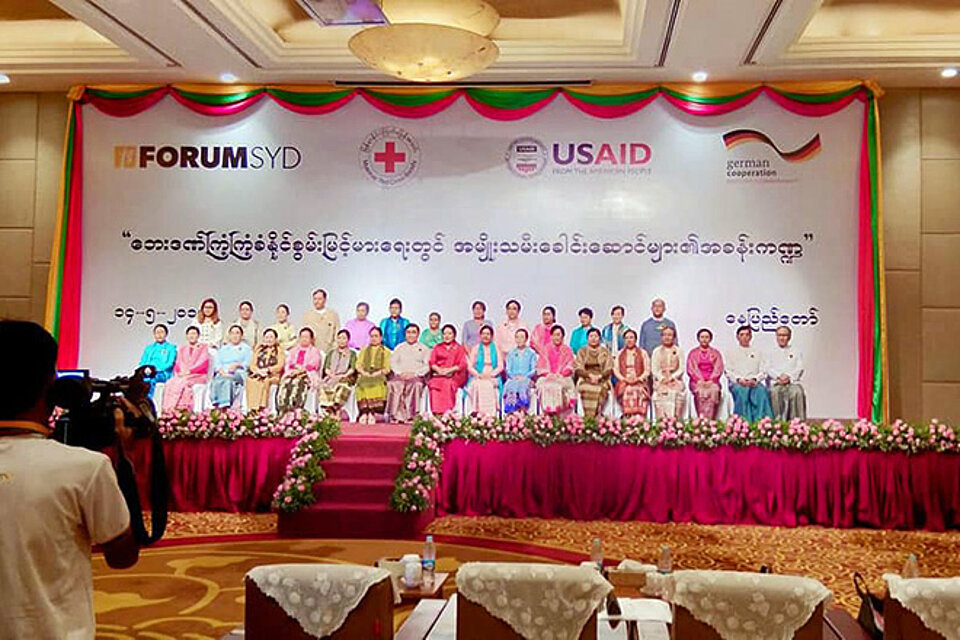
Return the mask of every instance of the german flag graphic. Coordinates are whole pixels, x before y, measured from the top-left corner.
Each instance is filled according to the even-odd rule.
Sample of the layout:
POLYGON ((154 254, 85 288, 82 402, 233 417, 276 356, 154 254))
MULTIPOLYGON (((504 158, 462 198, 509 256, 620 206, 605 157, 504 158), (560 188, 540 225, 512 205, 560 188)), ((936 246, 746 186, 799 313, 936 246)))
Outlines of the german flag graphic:
POLYGON ((782 151, 766 134, 759 131, 747 129, 739 129, 723 134, 723 141, 728 150, 745 143, 756 142, 768 145, 784 160, 790 162, 801 162, 809 160, 820 152, 821 148, 820 134, 817 134, 801 147, 791 151, 782 151))

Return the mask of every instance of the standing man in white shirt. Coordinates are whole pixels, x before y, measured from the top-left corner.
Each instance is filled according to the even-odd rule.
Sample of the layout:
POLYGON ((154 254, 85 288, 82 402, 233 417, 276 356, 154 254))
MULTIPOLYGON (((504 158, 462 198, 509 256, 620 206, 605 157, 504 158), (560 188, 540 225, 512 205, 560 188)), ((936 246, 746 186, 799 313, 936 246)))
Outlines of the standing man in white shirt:
POLYGON ((795 419, 806 420, 806 403, 805 392, 800 382, 804 370, 802 353, 791 345, 792 331, 788 326, 779 326, 776 331, 777 346, 769 358, 767 370, 770 381, 770 393, 773 412, 776 420, 789 421, 795 419))
POLYGON ((734 413, 754 423, 765 417, 772 417, 772 413, 768 389, 764 383, 767 375, 762 354, 751 345, 753 332, 749 326, 744 325, 738 328, 736 333, 738 345, 724 355, 724 361, 730 390, 734 400, 734 413))
MULTIPOLYGON (((98 544, 111 568, 128 568, 137 562, 139 549, 129 526, 129 513, 109 459, 105 455, 50 440, 48 396, 54 381, 58 346, 49 333, 35 323, 0 321, 0 347, 18 366, 0 368, 0 574, 0 593, 4 601, 0 609, 0 640, 20 640, 28 638, 91 640, 95 637, 91 559, 91 545, 98 544)), ((119 409, 115 427, 119 436, 129 437, 119 409)))
POLYGON ((327 306, 327 291, 318 287, 312 294, 312 309, 308 309, 303 315, 301 327, 310 327, 314 335, 314 345, 324 354, 330 353, 335 347, 336 336, 340 328, 340 321, 338 313, 327 306))

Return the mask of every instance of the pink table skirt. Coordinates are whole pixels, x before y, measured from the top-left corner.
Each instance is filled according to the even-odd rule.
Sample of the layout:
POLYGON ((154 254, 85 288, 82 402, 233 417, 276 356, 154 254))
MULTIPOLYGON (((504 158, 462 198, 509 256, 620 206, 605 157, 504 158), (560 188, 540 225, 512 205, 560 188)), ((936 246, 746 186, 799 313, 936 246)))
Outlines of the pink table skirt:
POLYGON ((810 524, 837 527, 946 530, 960 527, 960 455, 928 453, 919 455, 852 451, 823 451, 807 453, 724 447, 709 451, 592 444, 561 444, 543 447, 530 442, 477 444, 458 440, 446 445, 438 498, 440 509, 452 514, 518 517, 556 517, 587 520, 600 519, 797 526, 810 524))
MULTIPOLYGON (((273 493, 283 479, 291 450, 297 440, 285 438, 241 438, 234 441, 220 440, 176 440, 164 442, 164 452, 170 487, 169 510, 181 512, 216 511, 241 512, 269 512, 273 493)), ((150 504, 146 490, 149 474, 150 451, 145 442, 138 442, 135 451, 129 456, 136 470, 143 505, 150 504)))

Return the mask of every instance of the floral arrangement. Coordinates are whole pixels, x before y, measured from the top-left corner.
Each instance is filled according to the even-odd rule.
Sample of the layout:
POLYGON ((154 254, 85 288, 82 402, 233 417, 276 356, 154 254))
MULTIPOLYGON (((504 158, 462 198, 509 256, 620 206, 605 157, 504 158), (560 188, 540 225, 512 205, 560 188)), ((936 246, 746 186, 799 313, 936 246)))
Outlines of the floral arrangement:
POLYGON ((441 417, 419 418, 414 421, 403 461, 390 502, 392 509, 403 512, 428 509, 443 458, 442 445, 458 438, 479 443, 532 441, 544 447, 558 443, 592 443, 676 448, 690 446, 702 449, 711 449, 724 446, 800 451, 856 449, 866 451, 913 453, 927 452, 960 453, 960 429, 932 420, 928 424, 914 425, 898 420, 890 424, 879 425, 866 420, 846 422, 830 419, 819 422, 794 421, 782 422, 764 419, 754 423, 735 415, 724 421, 704 419, 652 421, 645 417, 635 416, 623 418, 586 418, 576 415, 564 417, 511 414, 502 419, 489 416, 463 417, 450 413, 441 417))
POLYGON ((320 463, 330 458, 332 453, 329 443, 340 434, 339 421, 334 418, 325 418, 317 423, 316 429, 300 438, 292 450, 290 460, 285 470, 284 479, 275 491, 273 498, 274 509, 290 512, 294 512, 313 504, 316 500, 314 486, 325 478, 325 473, 320 463))
POLYGON ((323 424, 331 420, 336 423, 335 419, 327 418, 301 410, 295 410, 279 416, 270 414, 266 411, 254 411, 246 413, 231 409, 214 409, 198 413, 187 410, 172 411, 162 414, 158 419, 158 429, 163 439, 168 440, 189 438, 196 439, 216 439, 235 440, 242 437, 263 438, 277 437, 296 438, 321 430, 323 424))

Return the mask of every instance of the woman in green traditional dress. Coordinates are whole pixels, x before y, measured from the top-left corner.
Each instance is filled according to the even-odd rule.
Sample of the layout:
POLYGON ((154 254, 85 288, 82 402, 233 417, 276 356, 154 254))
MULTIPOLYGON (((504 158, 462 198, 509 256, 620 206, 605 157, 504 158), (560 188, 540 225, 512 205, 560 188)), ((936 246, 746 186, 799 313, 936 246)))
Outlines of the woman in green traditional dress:
POLYGON ((356 394, 359 415, 358 422, 362 424, 376 424, 376 416, 383 414, 386 408, 387 392, 387 376, 390 371, 390 352, 382 343, 382 333, 379 328, 375 327, 370 330, 370 344, 362 349, 357 359, 357 366, 358 380, 356 394))

